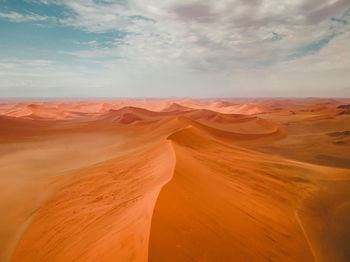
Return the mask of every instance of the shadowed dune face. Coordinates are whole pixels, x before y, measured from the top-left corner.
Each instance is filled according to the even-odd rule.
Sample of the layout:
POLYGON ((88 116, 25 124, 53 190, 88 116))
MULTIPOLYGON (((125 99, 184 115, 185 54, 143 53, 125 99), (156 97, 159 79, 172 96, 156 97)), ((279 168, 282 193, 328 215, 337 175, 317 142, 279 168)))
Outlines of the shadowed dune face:
POLYGON ((0 221, 0 261, 160 261, 350 261, 349 247, 350 236, 347 223, 350 217, 350 192, 349 188, 350 170, 349 115, 344 113, 348 105, 347 100, 319 99, 239 99, 203 100, 181 99, 175 100, 138 100, 66 101, 5 101, 0 104, 0 211, 3 215, 0 221))
POLYGON ((335 180, 333 181, 326 181, 321 183, 321 190, 315 192, 309 197, 305 199, 299 213, 299 216, 302 220, 304 224, 306 233, 314 247, 315 252, 318 256, 320 261, 348 261, 350 256, 350 251, 348 243, 350 242, 350 231, 349 226, 345 226, 350 219, 350 191, 349 193, 350 184, 350 180, 335 180))
POLYGON ((285 261, 312 261, 313 257, 297 222, 294 215, 300 196, 314 187, 310 177, 312 172, 302 167, 290 165, 282 161, 221 143, 193 128, 176 133, 168 138, 174 143, 177 160, 173 179, 163 188, 156 204, 152 223, 150 241, 150 261, 262 261, 266 260, 285 261), (300 178, 300 173, 306 174, 300 178))

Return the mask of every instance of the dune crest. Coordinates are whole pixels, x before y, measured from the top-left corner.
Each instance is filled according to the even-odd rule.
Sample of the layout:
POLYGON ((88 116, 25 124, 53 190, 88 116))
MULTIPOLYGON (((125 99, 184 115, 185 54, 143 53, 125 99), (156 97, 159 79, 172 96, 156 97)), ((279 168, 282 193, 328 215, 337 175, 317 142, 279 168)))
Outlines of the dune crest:
POLYGON ((33 101, 0 104, 0 166, 1 176, 0 210, 4 215, 0 224, 0 261, 51 261, 149 261, 154 262, 177 261, 348 261, 350 257, 347 247, 350 237, 347 222, 350 217, 350 200, 349 181, 350 177, 349 116, 340 113, 346 101, 321 99, 289 100, 230 99, 226 100, 153 100, 80 101, 72 102, 51 101, 34 103, 33 101), (244 109, 240 114, 228 113, 233 107, 244 109), (254 112, 257 107, 265 110, 254 112))

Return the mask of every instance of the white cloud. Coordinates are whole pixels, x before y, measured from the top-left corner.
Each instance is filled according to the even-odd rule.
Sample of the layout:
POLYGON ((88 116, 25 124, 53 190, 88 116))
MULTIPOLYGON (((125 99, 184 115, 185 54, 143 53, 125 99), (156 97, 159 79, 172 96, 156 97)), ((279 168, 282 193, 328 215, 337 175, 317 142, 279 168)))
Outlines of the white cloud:
MULTIPOLYGON (((127 36, 106 41, 104 45, 97 41, 76 41, 76 44, 85 45, 84 50, 58 52, 95 61, 96 68, 74 69, 88 72, 94 76, 94 86, 99 83, 107 88, 114 88, 123 95, 141 94, 157 96, 157 92, 172 95, 195 95, 201 92, 202 96, 239 95, 257 96, 272 95, 294 95, 301 94, 317 95, 319 90, 328 95, 333 93, 326 88, 335 87, 339 95, 349 84, 350 67, 346 45, 350 40, 349 25, 330 18, 348 19, 343 13, 350 8, 348 0, 250 0, 211 0, 205 1, 149 0, 109 1, 77 0, 36 0, 48 5, 53 4, 63 6, 71 12, 56 20, 60 24, 93 33, 102 33, 125 32, 127 36), (319 47, 317 43, 329 38, 330 42, 319 47), (290 56, 299 52, 293 60, 287 61, 290 56)), ((72 76, 74 83, 85 83, 82 77, 72 76)), ((66 72, 64 68, 57 68, 66 72)))
MULTIPOLYGON (((73 12, 70 17, 59 19, 64 25, 76 27, 91 32, 99 32, 122 31, 132 33, 120 44, 120 38, 115 45, 120 47, 110 50, 103 49, 99 53, 115 52, 115 56, 125 56, 133 60, 158 63, 167 59, 184 61, 190 66, 203 70, 222 70, 228 67, 252 67, 257 63, 271 59, 278 61, 293 53, 297 49, 304 45, 324 39, 334 33, 340 34, 349 27, 330 20, 331 16, 341 16, 346 7, 350 7, 347 0, 325 1, 321 4, 317 1, 278 1, 274 0, 254 1, 231 1, 227 0, 217 1, 210 0, 204 3, 195 1, 178 2, 174 0, 160 1, 156 0, 144 2, 139 0, 121 1, 104 1, 98 2, 90 0, 78 1, 57 1, 68 8, 73 12), (283 36, 277 41, 272 41, 273 33, 283 36)), ((95 48, 91 53, 97 53, 95 48)), ((81 51, 76 54, 81 56, 81 51)))
POLYGON ((74 65, 60 64, 54 61, 50 60, 24 59, 10 58, 0 60, 0 86, 3 96, 15 96, 19 97, 28 96, 36 97, 45 96, 63 96, 68 95, 79 96, 88 96, 90 89, 90 94, 102 96, 99 89, 103 87, 110 87, 109 80, 100 72, 96 72, 95 69, 84 65, 74 65))
POLYGON ((7 12, 9 13, 4 12, 0 12, 0 18, 7 19, 12 22, 17 22, 17 23, 21 22, 36 21, 44 21, 48 19, 48 16, 41 16, 37 14, 33 13, 25 14, 21 14, 17 12, 7 12))

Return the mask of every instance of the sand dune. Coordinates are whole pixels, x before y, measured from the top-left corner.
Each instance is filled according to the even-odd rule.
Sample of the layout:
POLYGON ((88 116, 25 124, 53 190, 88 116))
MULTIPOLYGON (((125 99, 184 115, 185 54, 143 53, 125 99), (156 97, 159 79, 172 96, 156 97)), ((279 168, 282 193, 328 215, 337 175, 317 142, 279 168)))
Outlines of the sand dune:
POLYGON ((161 110, 165 112, 180 111, 188 111, 192 110, 191 108, 175 103, 170 103, 172 104, 168 105, 161 110))
POLYGON ((74 179, 47 204, 39 212, 36 217, 23 236, 16 249, 11 261, 143 261, 147 261, 149 230, 154 204, 161 186, 169 180, 173 171, 175 158, 171 147, 167 141, 154 145, 148 148, 120 158, 109 160, 72 175, 74 179), (32 250, 27 250, 30 245, 32 250))
POLYGON ((347 223, 350 218, 350 164, 349 115, 342 113, 347 100, 311 99, 254 99, 200 100, 187 99, 163 100, 158 99, 94 101, 4 101, 0 106, 0 211, 3 215, 0 221, 0 261, 122 261, 337 261, 349 261, 350 232, 347 223))
POLYGON ((271 259, 278 261, 312 261, 312 256, 297 223, 292 215, 297 204, 297 187, 299 183, 303 186, 308 180, 298 180, 297 172, 293 173, 293 168, 286 166, 287 171, 283 172, 273 167, 284 165, 276 159, 271 160, 267 157, 232 146, 228 146, 217 141, 201 131, 194 128, 190 128, 176 133, 169 137, 174 144, 177 159, 174 177, 162 190, 156 205, 151 229, 149 261, 261 261, 271 259), (266 171, 259 170, 260 165, 269 165, 268 171, 275 175, 278 170, 279 174, 272 178, 266 171), (212 157, 219 152, 220 158, 212 157), (287 206, 284 202, 286 198, 289 202, 287 206), (282 176, 287 173, 287 177, 282 176))
MULTIPOLYGON (((170 136, 169 140, 173 142, 177 159, 175 169, 174 178, 163 188, 157 201, 152 222, 150 242, 150 261, 303 261, 314 261, 313 249, 320 249, 319 243, 315 242, 308 243, 296 215, 304 198, 317 190, 319 181, 333 172, 336 176, 337 172, 330 169, 320 172, 319 168, 264 155, 225 144, 202 131, 192 127, 178 132, 170 136)), ((342 249, 330 241, 326 241, 330 249, 334 248, 343 259, 349 256, 343 252, 347 249, 342 249)), ((348 210, 341 215, 344 220, 349 214, 348 210)), ((332 210, 332 204, 322 207, 328 210, 332 210)), ((349 237, 346 232, 341 237, 349 237)), ((348 177, 350 171, 344 170, 348 177)), ((327 239, 327 235, 322 235, 323 239, 327 239)), ((345 197, 349 200, 350 192, 345 197)))

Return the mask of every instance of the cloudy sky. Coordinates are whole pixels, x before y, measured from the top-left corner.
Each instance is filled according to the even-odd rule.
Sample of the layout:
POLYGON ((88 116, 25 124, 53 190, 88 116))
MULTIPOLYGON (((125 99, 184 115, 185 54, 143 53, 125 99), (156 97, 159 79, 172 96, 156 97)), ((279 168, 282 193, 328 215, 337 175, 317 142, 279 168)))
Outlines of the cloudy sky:
POLYGON ((171 96, 214 97, 276 97, 285 96, 350 97, 350 0, 209 0, 203 1, 177 0, 0 0, 0 96, 5 97, 167 97, 171 96))

